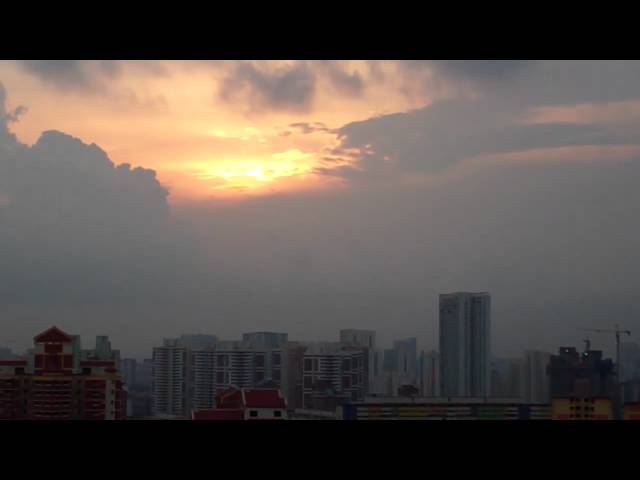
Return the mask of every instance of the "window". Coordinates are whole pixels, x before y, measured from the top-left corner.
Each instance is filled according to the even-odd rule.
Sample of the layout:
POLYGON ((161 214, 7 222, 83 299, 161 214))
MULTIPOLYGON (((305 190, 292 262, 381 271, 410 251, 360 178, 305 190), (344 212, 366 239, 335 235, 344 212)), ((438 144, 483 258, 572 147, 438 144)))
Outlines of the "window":
POLYGON ((256 383, 261 381, 264 380, 264 376, 265 376, 263 371, 256 371, 255 374, 255 379, 256 383))
POLYGON ((278 418, 282 417, 282 411, 278 410, 275 410, 273 413, 274 417, 278 418))
POLYGON ((343 371, 347 371, 350 370, 351 366, 351 363, 349 359, 343 359, 342 363, 342 367, 343 371))
POLYGON ((255 355, 255 366, 258 368, 264 368, 265 362, 265 358, 263 354, 258 354, 260 355, 255 355))
POLYGON ((313 369, 313 364, 312 359, 305 359, 304 362, 304 371, 312 371, 313 369))
POLYGON ((224 384, 225 382, 225 372, 217 372, 216 375, 216 383, 220 384, 224 384))
POLYGON ((281 379, 281 370, 279 369, 276 369, 272 370, 272 379, 275 381, 279 382, 281 379))
POLYGON ((225 355, 217 355, 217 359, 216 359, 218 367, 224 367, 228 366, 228 357, 225 355))
POLYGON ((281 363, 281 354, 279 353, 273 353, 272 356, 272 362, 274 366, 279 366, 281 363))
POLYGON ((250 417, 254 417, 252 418, 258 417, 258 412, 255 410, 251 410, 250 413, 250 417))
POLYGON ((304 376, 304 388, 311 388, 313 383, 313 377, 311 376, 304 376))
POLYGON ((349 376, 344 376, 342 380, 342 385, 343 389, 346 389, 350 387, 351 385, 351 377, 349 376))

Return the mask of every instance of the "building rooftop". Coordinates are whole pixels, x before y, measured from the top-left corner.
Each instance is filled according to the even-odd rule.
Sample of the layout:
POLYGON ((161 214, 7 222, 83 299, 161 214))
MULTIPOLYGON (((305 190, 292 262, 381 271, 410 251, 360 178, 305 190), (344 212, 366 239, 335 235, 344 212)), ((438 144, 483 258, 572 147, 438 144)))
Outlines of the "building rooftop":
POLYGON ((246 407, 251 408, 287 408, 287 402, 281 394, 279 390, 275 389, 243 389, 243 402, 246 407))
POLYGON ((74 339, 70 335, 64 332, 57 327, 53 326, 38 335, 34 337, 34 342, 70 342, 74 339))

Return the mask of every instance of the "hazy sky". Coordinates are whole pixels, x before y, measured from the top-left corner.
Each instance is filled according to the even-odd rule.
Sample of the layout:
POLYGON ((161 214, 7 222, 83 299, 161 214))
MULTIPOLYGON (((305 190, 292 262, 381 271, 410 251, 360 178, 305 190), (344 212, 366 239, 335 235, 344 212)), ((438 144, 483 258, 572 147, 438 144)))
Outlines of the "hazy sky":
MULTIPOLYGON (((418 336, 420 349, 437 346, 437 294, 449 290, 487 290, 493 295, 493 342, 496 355, 516 355, 525 348, 554 350, 563 343, 581 346, 584 335, 577 327, 611 327, 616 321, 635 332, 638 326, 640 207, 640 62, 527 61, 0 61, 0 342, 21 351, 38 331, 54 323, 92 343, 95 334, 108 334, 125 355, 144 356, 164 337, 187 332, 213 333, 230 339, 253 329, 288 331, 293 339, 336 339, 340 328, 375 328, 383 346, 400 337, 418 336)), ((593 346, 611 347, 610 338, 593 336, 593 346)))

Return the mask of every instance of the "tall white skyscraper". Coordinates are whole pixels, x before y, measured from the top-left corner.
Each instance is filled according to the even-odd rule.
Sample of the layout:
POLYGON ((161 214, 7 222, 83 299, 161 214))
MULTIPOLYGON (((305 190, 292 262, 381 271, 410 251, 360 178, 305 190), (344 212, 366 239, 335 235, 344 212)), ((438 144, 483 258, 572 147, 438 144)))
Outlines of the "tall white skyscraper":
POLYGON ((441 357, 440 368, 441 396, 464 396, 485 397, 490 395, 491 361, 490 321, 491 298, 488 293, 457 292, 446 294, 441 294, 439 299, 440 331, 440 353, 441 357))
POLYGON ((152 391, 153 389, 152 412, 153 416, 179 416, 188 417, 191 410, 191 353, 189 347, 179 346, 177 340, 165 339, 163 347, 154 347, 153 356, 152 391))

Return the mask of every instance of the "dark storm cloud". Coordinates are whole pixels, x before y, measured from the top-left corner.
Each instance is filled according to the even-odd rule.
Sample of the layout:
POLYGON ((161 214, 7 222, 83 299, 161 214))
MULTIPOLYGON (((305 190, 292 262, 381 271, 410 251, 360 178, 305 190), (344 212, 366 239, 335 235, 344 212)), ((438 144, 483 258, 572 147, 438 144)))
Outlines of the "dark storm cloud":
POLYGON ((101 61, 93 62, 77 60, 27 60, 18 62, 25 71, 34 76, 44 83, 51 85, 62 90, 78 90, 82 91, 99 90, 103 88, 103 80, 117 76, 121 70, 121 66, 118 62, 112 61, 101 61))
POLYGON ((364 80, 358 72, 354 72, 350 73, 343 68, 340 62, 332 61, 318 61, 317 64, 327 75, 333 86, 340 92, 346 95, 353 96, 359 96, 363 92, 365 85, 364 80))
POLYGON ((54 303, 129 301, 137 297, 155 298, 166 294, 168 285, 184 274, 188 259, 184 254, 186 241, 172 224, 167 203, 167 191, 158 183, 154 171, 127 165, 114 165, 105 152, 95 145, 88 145, 64 133, 53 131, 44 132, 32 148, 22 144, 8 131, 4 113, 0 118, 0 228, 0 248, 2 252, 0 274, 0 299, 5 303, 49 304, 54 303))
POLYGON ((272 109, 277 110, 296 110, 301 111, 309 108, 314 96, 316 85, 315 73, 304 63, 281 67, 274 71, 263 71, 258 69, 250 63, 242 63, 237 65, 232 74, 223 81, 220 88, 220 97, 227 100, 248 88, 252 108, 256 110, 272 109))
POLYGON ((612 102, 640 98, 640 63, 635 61, 557 61, 510 61, 502 60, 488 61, 473 60, 461 61, 407 62, 415 68, 431 68, 439 80, 465 85, 474 85, 478 93, 499 103, 507 101, 513 104, 530 105, 569 104, 596 102, 612 102))
POLYGON ((639 128, 619 129, 614 125, 596 124, 546 123, 526 124, 525 119, 529 109, 507 104, 499 105, 493 98, 475 100, 447 100, 439 101, 428 107, 406 113, 388 115, 346 125, 339 130, 342 149, 367 149, 358 163, 364 174, 387 176, 391 167, 401 173, 421 172, 426 173, 437 173, 448 169, 468 158, 481 155, 498 154, 536 149, 586 145, 614 145, 637 144, 639 128), (391 162, 385 161, 385 157, 391 158, 391 162))

